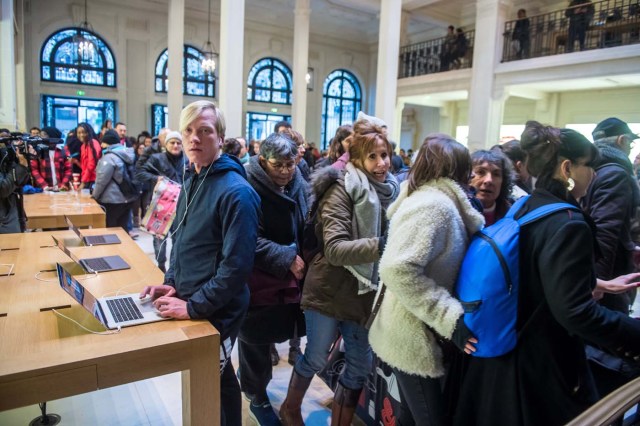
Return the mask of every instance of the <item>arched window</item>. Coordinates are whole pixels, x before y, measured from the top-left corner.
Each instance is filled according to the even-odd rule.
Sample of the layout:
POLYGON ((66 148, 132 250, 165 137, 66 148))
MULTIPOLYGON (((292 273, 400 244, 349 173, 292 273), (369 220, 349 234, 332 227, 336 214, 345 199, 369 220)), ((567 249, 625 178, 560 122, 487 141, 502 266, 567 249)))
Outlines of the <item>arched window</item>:
POLYGON ((60 30, 54 33, 46 39, 41 50, 41 80, 59 82, 92 85, 112 87, 116 87, 116 68, 114 56, 105 41, 95 33, 75 27, 60 30), (81 37, 93 44, 93 52, 79 58, 77 45, 74 41, 74 37, 81 37))
POLYGON ((291 105, 292 83, 292 75, 291 71, 287 65, 281 61, 275 58, 263 58, 255 63, 249 72, 248 83, 247 99, 251 101, 285 104, 291 105))
POLYGON ((361 108, 362 98, 360 85, 356 77, 349 71, 338 69, 330 73, 324 81, 323 92, 322 133, 321 135, 322 149, 326 149, 330 140, 333 138, 338 127, 344 124, 352 123, 356 119, 357 113, 361 108))
MULTIPOLYGON (((183 94, 189 95, 200 96, 215 97, 215 76, 205 72, 202 68, 202 61, 205 55, 198 49, 189 45, 184 45, 182 70, 183 80, 183 94)), ((168 82, 167 78, 168 68, 168 49, 165 49, 157 59, 155 69, 155 91, 160 92, 167 93, 168 89, 168 82)))

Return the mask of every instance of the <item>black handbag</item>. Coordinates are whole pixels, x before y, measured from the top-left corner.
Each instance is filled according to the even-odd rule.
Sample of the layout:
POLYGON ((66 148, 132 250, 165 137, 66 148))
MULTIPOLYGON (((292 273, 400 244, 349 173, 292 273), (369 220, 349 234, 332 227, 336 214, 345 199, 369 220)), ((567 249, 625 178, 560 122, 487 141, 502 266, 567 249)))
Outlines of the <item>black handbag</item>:
POLYGON ((250 308, 240 330, 239 339, 246 343, 253 344, 265 344, 280 343, 290 339, 306 335, 306 327, 305 318, 299 303, 289 303, 287 304, 279 304, 255 307, 250 308))

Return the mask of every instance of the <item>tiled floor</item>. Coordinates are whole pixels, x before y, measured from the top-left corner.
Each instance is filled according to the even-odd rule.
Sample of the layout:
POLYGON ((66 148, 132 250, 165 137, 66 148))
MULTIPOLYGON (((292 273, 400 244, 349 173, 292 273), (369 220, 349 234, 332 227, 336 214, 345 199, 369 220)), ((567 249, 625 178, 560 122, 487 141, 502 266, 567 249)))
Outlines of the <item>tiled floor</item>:
MULTIPOLYGON (((115 425, 130 426, 147 425, 152 426, 181 425, 181 381, 179 373, 160 377, 48 402, 47 411, 62 416, 62 425, 115 425)), ((303 415, 307 425, 328 425, 330 421, 330 411, 328 407, 332 398, 332 393, 323 382, 315 378, 305 400, 303 407, 303 415)), ((279 365, 274 367, 272 380, 268 389, 269 395, 273 405, 277 410, 285 396, 291 372, 291 366, 287 363, 288 343, 277 345, 281 358, 279 365)), ((0 412, 0 426, 24 426, 41 414, 38 405, 0 412)), ((153 249, 151 236, 142 232, 137 242, 147 255, 153 259, 153 249)), ((253 426, 257 424, 249 417, 248 404, 243 398, 243 424, 253 426)), ((237 369, 237 349, 234 349, 232 360, 237 369)))

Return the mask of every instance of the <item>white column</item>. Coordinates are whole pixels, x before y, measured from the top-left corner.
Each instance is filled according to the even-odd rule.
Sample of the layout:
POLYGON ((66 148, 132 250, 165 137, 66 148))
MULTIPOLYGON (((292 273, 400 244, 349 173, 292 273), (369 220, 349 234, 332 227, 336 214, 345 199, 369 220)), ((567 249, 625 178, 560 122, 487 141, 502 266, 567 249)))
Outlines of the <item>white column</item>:
POLYGON ((0 11, 0 59, 0 94, 0 127, 5 127, 11 130, 17 130, 17 111, 16 88, 16 74, 14 66, 15 50, 15 43, 13 27, 14 11, 14 0, 1 0, 0 11))
POLYGON ((469 137, 468 146, 471 151, 489 147, 498 143, 500 127, 502 123, 505 98, 504 91, 495 87, 494 71, 501 58, 504 26, 507 10, 504 0, 478 0, 476 4, 476 20, 471 87, 469 95, 469 137))
POLYGON ((221 0, 219 80, 218 86, 219 92, 219 106, 224 114, 226 122, 226 135, 232 137, 244 135, 244 130, 242 126, 243 118, 243 100, 246 96, 244 85, 245 80, 243 67, 244 55, 244 22, 245 0, 221 0))
POLYGON ((377 70, 376 93, 375 116, 387 122, 389 134, 394 134, 394 128, 401 126, 401 122, 396 122, 396 110, 397 76, 402 10, 402 0, 382 0, 381 4, 377 70))
POLYGON ((168 127, 172 130, 178 130, 180 113, 183 107, 183 95, 182 91, 183 85, 182 70, 184 42, 184 32, 185 0, 169 0, 168 31, 168 118, 168 127))
POLYGON ((293 128, 305 135, 306 131, 307 88, 306 77, 308 65, 309 38, 310 4, 310 0, 296 0, 294 14, 295 18, 294 23, 293 88, 292 123, 293 128))

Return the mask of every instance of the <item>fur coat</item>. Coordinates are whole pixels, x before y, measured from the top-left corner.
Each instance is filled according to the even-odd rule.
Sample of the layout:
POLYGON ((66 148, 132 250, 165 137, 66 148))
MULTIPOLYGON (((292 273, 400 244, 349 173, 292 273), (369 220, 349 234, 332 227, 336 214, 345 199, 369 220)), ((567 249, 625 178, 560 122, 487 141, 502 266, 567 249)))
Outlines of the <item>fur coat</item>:
POLYGON ((452 180, 444 178, 423 185, 409 196, 407 182, 403 182, 399 197, 389 208, 387 213, 390 223, 387 245, 380 262, 381 279, 387 288, 382 304, 369 333, 370 344, 378 356, 389 365, 409 374, 434 378, 444 375, 442 352, 428 326, 446 339, 451 337, 458 319, 463 313, 462 305, 452 295, 453 289, 461 263, 472 235, 483 227, 484 219, 471 205, 461 187, 452 180))

